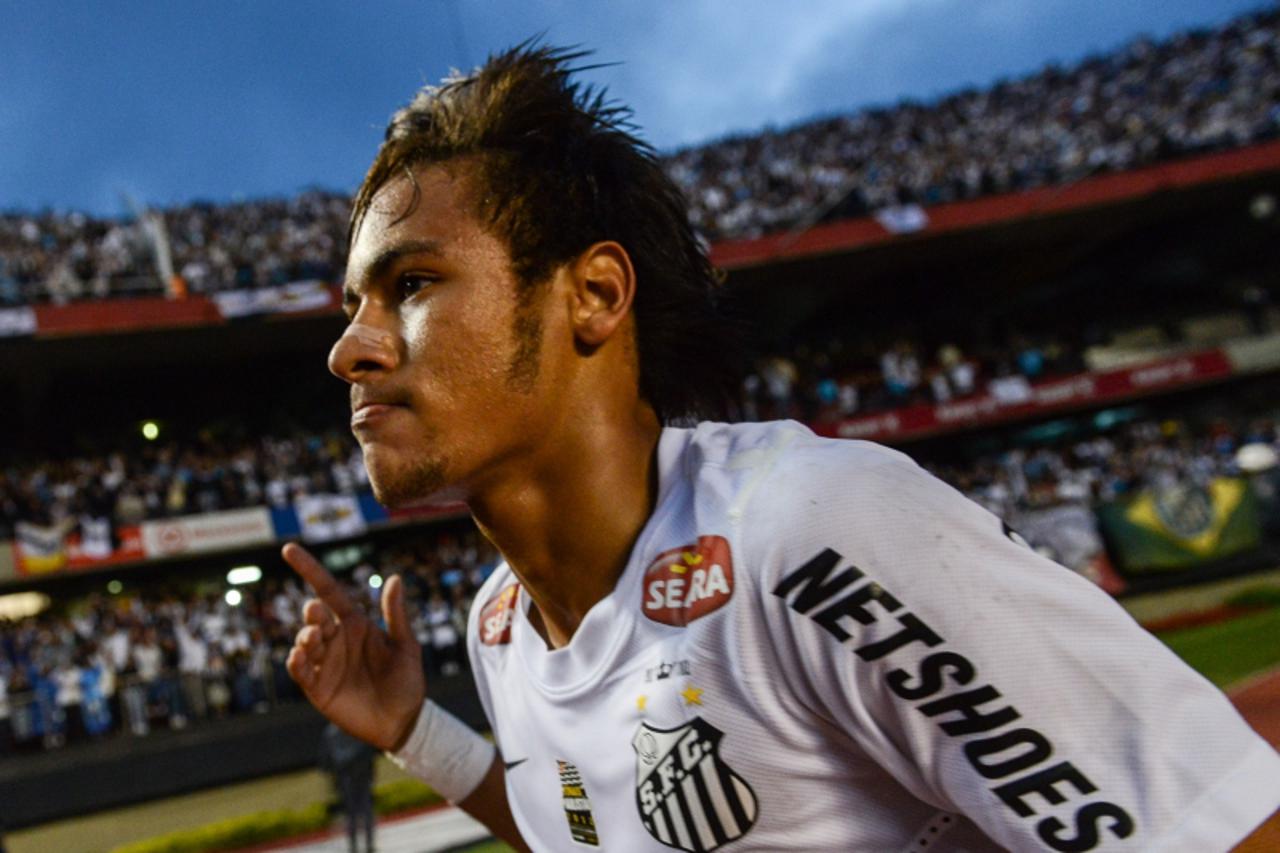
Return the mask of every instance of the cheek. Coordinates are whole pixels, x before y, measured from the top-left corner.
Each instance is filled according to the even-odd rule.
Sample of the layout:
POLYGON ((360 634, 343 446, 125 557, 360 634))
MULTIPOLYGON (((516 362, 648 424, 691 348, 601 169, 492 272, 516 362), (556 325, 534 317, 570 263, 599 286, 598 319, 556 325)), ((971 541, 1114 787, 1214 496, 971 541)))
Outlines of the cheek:
POLYGON ((448 333, 448 313, 433 308, 428 299, 412 305, 407 305, 402 308, 400 333, 410 357, 420 357, 420 353, 429 352, 433 340, 439 335, 448 333))
POLYGON ((491 397, 494 390, 490 383, 502 380, 512 346, 511 319, 495 311, 486 311, 473 304, 449 304, 454 301, 441 294, 441 298, 429 300, 405 313, 402 331, 408 362, 416 383, 434 396, 445 395, 458 399, 470 396, 491 397))

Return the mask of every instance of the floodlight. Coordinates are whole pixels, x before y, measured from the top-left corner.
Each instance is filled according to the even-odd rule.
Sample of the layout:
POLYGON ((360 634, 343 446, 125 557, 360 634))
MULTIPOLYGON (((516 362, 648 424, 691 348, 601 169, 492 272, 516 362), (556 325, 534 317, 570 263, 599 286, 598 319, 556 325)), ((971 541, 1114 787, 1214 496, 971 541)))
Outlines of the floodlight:
POLYGON ((32 591, 0 595, 0 618, 18 620, 37 615, 49 607, 51 603, 50 597, 43 593, 32 591))
POLYGON ((246 565, 233 568, 229 571, 226 577, 228 584, 235 586, 255 583, 261 580, 262 574, 260 567, 253 565, 246 565))

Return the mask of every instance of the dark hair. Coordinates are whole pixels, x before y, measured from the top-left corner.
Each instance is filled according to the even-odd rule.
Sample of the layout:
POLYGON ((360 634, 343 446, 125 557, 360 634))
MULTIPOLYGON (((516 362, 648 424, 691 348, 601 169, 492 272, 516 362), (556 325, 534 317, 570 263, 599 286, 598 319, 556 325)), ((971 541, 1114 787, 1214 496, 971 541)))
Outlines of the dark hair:
POLYGON ((473 196, 478 214, 507 242, 520 285, 531 290, 598 240, 615 240, 628 251, 638 278, 634 303, 641 393, 664 422, 701 416, 722 416, 735 392, 741 363, 740 336, 728 325, 720 309, 722 278, 712 266, 688 220, 686 199, 663 170, 653 149, 634 135, 630 110, 606 99, 603 91, 571 81, 572 63, 588 53, 525 43, 491 58, 470 76, 452 76, 437 87, 427 87, 391 118, 384 141, 354 201, 349 237, 353 237, 376 192, 390 179, 420 165, 465 158, 472 162, 473 196))

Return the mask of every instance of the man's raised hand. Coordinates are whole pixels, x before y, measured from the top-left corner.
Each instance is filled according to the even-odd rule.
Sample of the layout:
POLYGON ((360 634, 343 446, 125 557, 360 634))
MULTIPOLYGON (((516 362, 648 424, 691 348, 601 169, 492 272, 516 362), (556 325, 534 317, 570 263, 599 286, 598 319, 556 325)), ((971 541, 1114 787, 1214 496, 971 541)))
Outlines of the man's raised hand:
POLYGON ((307 601, 303 610, 303 625, 287 658, 287 670, 317 709, 348 732, 384 750, 397 750, 410 735, 425 697, 425 681, 422 670, 421 651, 411 631, 405 607, 403 579, 395 575, 382 588, 381 607, 387 628, 385 632, 371 622, 332 575, 305 549, 291 542, 282 549, 283 558, 313 589, 317 597, 307 601))

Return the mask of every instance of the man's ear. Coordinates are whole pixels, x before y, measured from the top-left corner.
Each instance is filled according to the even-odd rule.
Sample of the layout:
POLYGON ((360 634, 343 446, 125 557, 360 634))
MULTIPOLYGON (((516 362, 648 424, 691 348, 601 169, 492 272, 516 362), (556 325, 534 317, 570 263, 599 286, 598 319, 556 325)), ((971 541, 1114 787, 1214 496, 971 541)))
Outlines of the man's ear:
POLYGON ((611 240, 593 244, 581 254, 571 266, 574 288, 572 310, 572 321, 575 337, 582 344, 594 347, 603 344, 617 331, 629 313, 634 298, 636 283, 634 270, 627 251, 619 244, 611 240))

